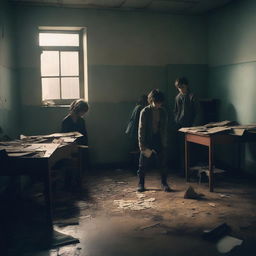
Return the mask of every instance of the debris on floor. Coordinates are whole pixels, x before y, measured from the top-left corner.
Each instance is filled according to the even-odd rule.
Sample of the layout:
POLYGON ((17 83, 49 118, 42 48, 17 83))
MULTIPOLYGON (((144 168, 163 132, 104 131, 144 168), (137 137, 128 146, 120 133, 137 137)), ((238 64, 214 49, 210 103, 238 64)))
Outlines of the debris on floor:
POLYGON ((124 191, 122 192, 128 193, 132 193, 136 190, 132 188, 126 188, 122 190, 124 191))
POLYGON ((223 245, 225 236, 231 236, 243 240, 242 244, 231 249, 226 255, 256 255, 254 248, 255 244, 256 208, 256 187, 254 181, 233 177, 219 183, 215 193, 208 193, 208 186, 199 186, 198 184, 186 184, 183 178, 178 177, 174 174, 170 174, 170 178, 175 186, 176 193, 163 193, 159 185, 159 173, 153 171, 147 175, 147 190, 143 193, 136 193, 137 179, 134 170, 117 173, 112 170, 104 170, 100 173, 90 173, 83 183, 83 192, 81 196, 64 191, 58 191, 54 196, 54 225, 54 229, 63 234, 71 236, 72 241, 58 241, 65 243, 52 248, 51 232, 43 232, 45 220, 44 201, 44 196, 34 197, 21 207, 15 204, 10 206, 12 210, 7 227, 13 227, 9 248, 11 255, 38 256, 62 256, 103 255, 107 256, 124 255, 140 254, 147 255, 159 255, 159 249, 161 255, 183 255, 194 254, 198 256, 208 255, 215 256, 227 251, 230 247, 223 245), (204 193, 208 200, 196 200, 184 199, 184 194, 190 185, 193 187, 195 193, 204 193), (218 226, 224 222, 235 229, 231 232, 218 230, 218 226), (82 243, 63 246, 67 242, 73 242, 73 238, 78 238, 82 243), (205 241, 201 236, 202 230, 215 228, 205 233, 205 241), (74 223, 79 220, 79 225, 69 225, 74 223), (255 253, 242 253, 250 250, 255 253), (40 250, 46 250, 42 255, 40 250))
POLYGON ((48 256, 80 256, 81 254, 81 250, 82 248, 78 246, 70 245, 69 246, 61 247, 62 248, 51 249, 49 253, 51 254, 48 256))
POLYGON ((138 199, 141 199, 146 197, 146 195, 141 193, 138 193, 137 191, 136 195, 138 199))
POLYGON ((192 186, 189 186, 184 195, 184 198, 187 199, 200 199, 205 195, 196 192, 192 186))
POLYGON ((227 198, 232 197, 230 195, 226 194, 220 194, 220 197, 223 198, 227 198))
POLYGON ((233 249, 234 247, 239 246, 243 243, 243 240, 241 240, 237 238, 230 236, 226 236, 219 240, 219 242, 217 244, 217 248, 220 253, 227 253, 233 249))
MULTIPOLYGON (((206 181, 209 179, 209 166, 207 165, 200 165, 192 167, 191 166, 190 170, 193 171, 197 172, 197 175, 199 179, 199 183, 206 181)), ((217 168, 213 167, 213 173, 219 175, 220 175, 226 172, 227 171, 217 168)))
POLYGON ((208 205, 212 207, 216 207, 216 204, 214 203, 208 203, 208 205))
POLYGON ((159 221, 158 223, 156 223, 142 227, 141 226, 140 230, 144 230, 148 229, 153 228, 160 225, 159 221))
POLYGON ((118 200, 114 200, 114 204, 118 206, 119 209, 128 209, 136 211, 152 208, 154 207, 153 201, 154 203, 155 199, 156 198, 152 198, 144 199, 144 197, 141 197, 137 199, 139 200, 123 200, 125 199, 118 200))
POLYGON ((68 235, 66 235, 62 233, 58 232, 54 230, 52 238, 51 247, 54 248, 67 245, 79 243, 79 241, 78 239, 68 235))
MULTIPOLYGON (((206 172, 209 176, 209 166, 207 165, 197 165, 199 166, 194 166, 189 169, 193 171, 198 171, 199 173, 202 172, 206 172)), ((227 171, 217 168, 213 167, 213 171, 215 175, 215 173, 217 174, 224 173, 227 171)))
POLYGON ((83 216, 83 215, 78 218, 83 220, 84 219, 91 219, 93 217, 91 215, 87 215, 83 216))
POLYGON ((203 239, 211 241, 216 241, 226 235, 231 231, 231 227, 229 226, 225 223, 222 224, 210 230, 208 230, 204 231, 202 235, 203 239))
POLYGON ((61 227, 71 225, 79 225, 79 221, 78 218, 70 218, 68 219, 64 219, 56 221, 54 221, 54 224, 59 226, 61 227))

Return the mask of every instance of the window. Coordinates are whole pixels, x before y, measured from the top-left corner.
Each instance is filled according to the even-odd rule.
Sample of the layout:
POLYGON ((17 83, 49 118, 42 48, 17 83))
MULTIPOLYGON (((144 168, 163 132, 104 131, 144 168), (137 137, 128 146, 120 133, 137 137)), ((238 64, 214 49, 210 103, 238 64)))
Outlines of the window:
POLYGON ((41 68, 42 103, 47 104, 68 104, 75 99, 82 98, 86 98, 85 88, 87 88, 84 83, 85 82, 84 75, 84 62, 83 43, 83 35, 81 30, 73 31, 40 30, 39 35, 39 45, 41 49, 41 56, 40 60, 41 68))

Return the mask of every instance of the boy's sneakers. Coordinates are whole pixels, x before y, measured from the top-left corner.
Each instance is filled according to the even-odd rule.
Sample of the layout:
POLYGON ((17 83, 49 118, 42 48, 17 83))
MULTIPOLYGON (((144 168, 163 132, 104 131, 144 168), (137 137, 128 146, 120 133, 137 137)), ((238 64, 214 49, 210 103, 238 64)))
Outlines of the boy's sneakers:
POLYGON ((138 185, 137 191, 140 192, 144 192, 145 190, 144 184, 140 183, 138 185))
POLYGON ((145 185, 145 178, 144 173, 138 173, 139 179, 139 181, 137 191, 140 192, 144 192, 145 190, 144 183, 145 185))
POLYGON ((173 191, 166 182, 165 184, 162 184, 162 185, 164 192, 173 192, 173 191))

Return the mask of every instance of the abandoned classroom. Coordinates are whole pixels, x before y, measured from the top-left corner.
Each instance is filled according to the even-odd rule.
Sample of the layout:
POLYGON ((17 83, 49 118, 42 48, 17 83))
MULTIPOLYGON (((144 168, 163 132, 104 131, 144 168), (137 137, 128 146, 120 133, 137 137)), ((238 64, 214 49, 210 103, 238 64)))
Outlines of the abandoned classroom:
POLYGON ((23 256, 121 256, 138 255, 181 256, 256 255, 256 147, 256 113, 255 109, 256 85, 256 1, 251 0, 24 0, 0 0, 0 229, 0 255, 23 256))

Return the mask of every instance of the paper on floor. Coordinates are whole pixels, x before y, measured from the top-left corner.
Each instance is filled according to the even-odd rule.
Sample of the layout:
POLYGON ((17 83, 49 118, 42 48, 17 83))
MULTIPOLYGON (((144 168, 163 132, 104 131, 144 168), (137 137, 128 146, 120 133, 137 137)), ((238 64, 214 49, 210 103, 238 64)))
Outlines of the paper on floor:
POLYGON ((217 244, 217 248, 220 253, 226 253, 232 250, 234 247, 239 246, 243 243, 243 240, 238 239, 234 237, 228 236, 223 237, 220 241, 219 239, 219 242, 217 244))

